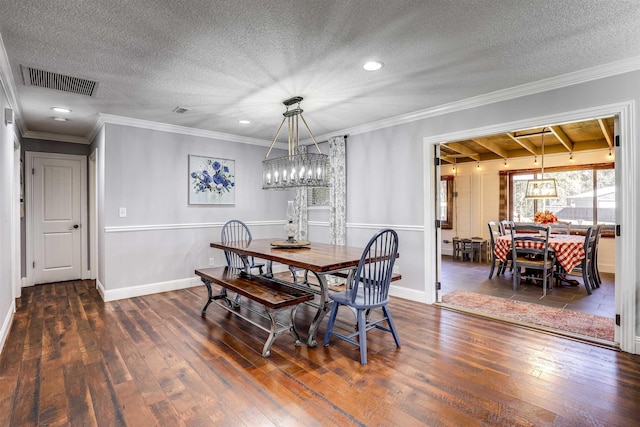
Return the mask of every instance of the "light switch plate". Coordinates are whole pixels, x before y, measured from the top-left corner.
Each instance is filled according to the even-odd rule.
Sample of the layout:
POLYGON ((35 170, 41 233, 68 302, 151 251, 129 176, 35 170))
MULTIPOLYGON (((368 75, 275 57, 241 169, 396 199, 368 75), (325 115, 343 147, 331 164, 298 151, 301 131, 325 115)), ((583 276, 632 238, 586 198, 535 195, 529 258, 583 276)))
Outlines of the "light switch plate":
POLYGON ((125 207, 121 207, 120 209, 119 207, 119 216, 122 218, 127 216, 127 212, 125 207))

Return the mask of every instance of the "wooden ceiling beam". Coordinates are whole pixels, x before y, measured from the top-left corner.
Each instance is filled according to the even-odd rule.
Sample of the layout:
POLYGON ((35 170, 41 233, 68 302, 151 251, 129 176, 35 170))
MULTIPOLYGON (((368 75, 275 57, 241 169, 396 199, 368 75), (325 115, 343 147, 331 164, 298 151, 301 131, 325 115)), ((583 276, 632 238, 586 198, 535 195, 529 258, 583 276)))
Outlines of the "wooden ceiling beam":
POLYGON ((550 128, 553 134, 559 141, 567 150, 569 152, 573 152, 574 150, 574 145, 573 143, 563 130, 558 126, 551 126, 550 128))
POLYGON ((484 140, 477 139, 473 139, 471 140, 488 150, 503 158, 507 158, 509 157, 508 152, 497 144, 493 142, 484 140))
POLYGON ((533 155, 539 155, 538 151, 536 146, 527 139, 522 137, 517 137, 512 133, 507 133, 505 134, 517 143, 522 147, 528 151, 533 155))
POLYGON ((465 156, 471 158, 476 161, 480 161, 480 157, 479 154, 468 148, 463 145, 463 144, 455 142, 448 143, 442 144, 449 149, 465 156))
POLYGON ((613 147, 613 136, 610 132, 603 119, 598 119, 598 123, 605 138, 610 149, 613 147))

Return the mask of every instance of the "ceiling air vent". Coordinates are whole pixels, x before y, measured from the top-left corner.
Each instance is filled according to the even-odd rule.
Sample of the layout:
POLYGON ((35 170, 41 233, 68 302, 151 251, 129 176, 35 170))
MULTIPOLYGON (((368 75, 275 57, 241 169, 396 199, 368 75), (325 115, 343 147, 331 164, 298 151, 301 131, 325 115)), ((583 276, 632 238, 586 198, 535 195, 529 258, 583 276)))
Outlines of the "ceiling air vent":
POLYGON ((61 74, 21 65, 21 68, 25 85, 47 88, 80 95, 93 96, 98 86, 98 82, 71 76, 61 74))
POLYGON ((190 110, 187 108, 178 106, 172 110, 172 112, 180 114, 186 113, 186 112, 190 110))

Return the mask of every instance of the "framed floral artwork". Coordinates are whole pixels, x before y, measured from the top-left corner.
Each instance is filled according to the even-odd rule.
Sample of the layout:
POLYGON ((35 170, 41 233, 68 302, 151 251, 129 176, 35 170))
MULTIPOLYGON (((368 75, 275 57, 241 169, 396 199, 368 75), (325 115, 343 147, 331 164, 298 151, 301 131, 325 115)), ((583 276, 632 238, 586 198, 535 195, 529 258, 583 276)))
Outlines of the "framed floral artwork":
POLYGON ((228 204, 235 204, 235 161, 233 160, 194 155, 189 155, 189 188, 188 203, 195 205, 228 204))

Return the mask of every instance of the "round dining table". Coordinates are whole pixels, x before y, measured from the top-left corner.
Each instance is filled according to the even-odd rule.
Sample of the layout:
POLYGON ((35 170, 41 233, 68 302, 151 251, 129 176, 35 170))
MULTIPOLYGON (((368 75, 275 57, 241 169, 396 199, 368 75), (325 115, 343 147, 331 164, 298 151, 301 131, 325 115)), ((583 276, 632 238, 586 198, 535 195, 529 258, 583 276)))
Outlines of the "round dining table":
MULTIPOLYGON (((568 273, 572 271, 574 267, 580 265, 582 260, 585 256, 584 247, 585 237, 578 235, 555 234, 549 236, 549 248, 554 250, 556 254, 556 260, 564 270, 568 273)), ((511 253, 511 234, 498 237, 495 243, 494 253, 501 261, 506 262, 508 254, 511 253)), ((543 249, 544 245, 540 242, 525 242, 533 248, 543 249)))

